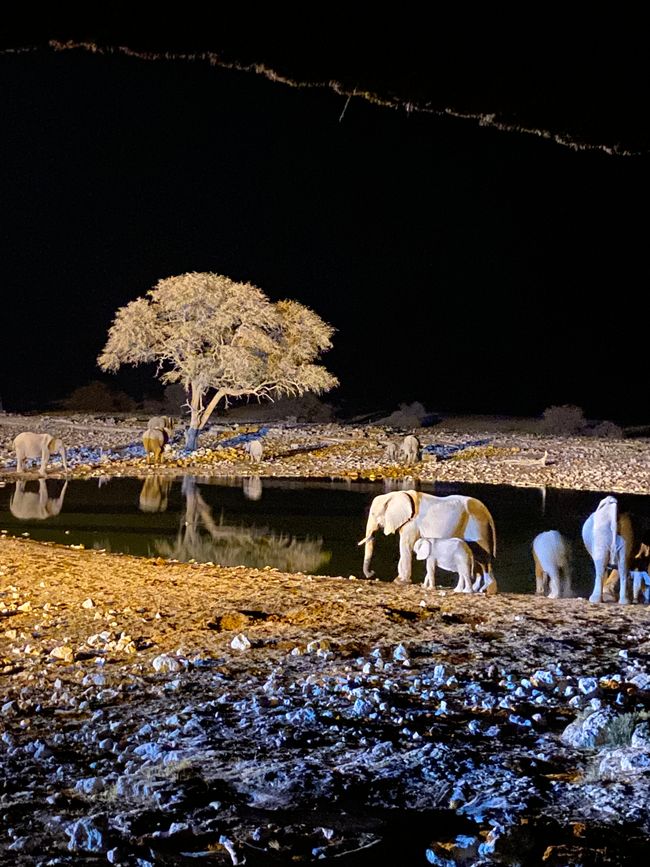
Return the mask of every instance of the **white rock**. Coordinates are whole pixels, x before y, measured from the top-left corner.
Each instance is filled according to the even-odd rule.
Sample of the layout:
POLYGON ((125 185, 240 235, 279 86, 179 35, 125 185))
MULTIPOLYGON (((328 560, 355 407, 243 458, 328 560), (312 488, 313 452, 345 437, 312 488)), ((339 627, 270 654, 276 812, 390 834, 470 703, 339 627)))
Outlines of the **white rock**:
POLYGON ((230 646, 234 649, 243 651, 247 650, 251 648, 251 644, 247 637, 242 633, 241 633, 236 636, 232 639, 230 646))
POLYGON ((88 598, 82 602, 81 607, 85 609, 91 609, 95 607, 95 604, 91 598, 88 598))

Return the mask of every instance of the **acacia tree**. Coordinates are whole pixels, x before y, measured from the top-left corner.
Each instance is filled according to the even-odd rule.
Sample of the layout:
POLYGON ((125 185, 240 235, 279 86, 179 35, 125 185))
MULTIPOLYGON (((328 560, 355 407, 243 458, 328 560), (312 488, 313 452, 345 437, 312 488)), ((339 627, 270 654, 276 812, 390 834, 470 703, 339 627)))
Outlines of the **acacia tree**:
POLYGON ((315 361, 322 352, 330 348, 333 328, 307 307, 289 300, 272 303, 260 289, 248 283, 239 283, 219 274, 193 272, 160 280, 152 290, 118 310, 108 333, 108 340, 98 359, 100 369, 114 372, 123 364, 157 363, 157 376, 165 383, 181 383, 185 388, 191 413, 187 439, 187 447, 195 450, 199 433, 221 401, 227 407, 231 399, 245 396, 272 400, 282 395, 299 396, 307 392, 323 393, 338 384, 337 379, 315 361))

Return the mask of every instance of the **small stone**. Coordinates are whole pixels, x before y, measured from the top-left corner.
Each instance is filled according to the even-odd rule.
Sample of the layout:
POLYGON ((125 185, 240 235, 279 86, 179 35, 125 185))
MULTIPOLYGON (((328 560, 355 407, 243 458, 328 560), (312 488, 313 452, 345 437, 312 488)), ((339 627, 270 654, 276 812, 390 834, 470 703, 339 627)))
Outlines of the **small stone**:
POLYGON ((50 653, 50 657, 68 663, 74 662, 74 653, 72 647, 65 645, 61 646, 58 646, 52 649, 50 653))
POLYGON ((88 598, 82 602, 81 607, 85 609, 91 609, 95 607, 95 604, 91 598, 88 598))
POLYGON ((251 644, 247 637, 242 633, 240 633, 232 640, 230 645, 233 649, 243 651, 247 650, 251 648, 251 644))

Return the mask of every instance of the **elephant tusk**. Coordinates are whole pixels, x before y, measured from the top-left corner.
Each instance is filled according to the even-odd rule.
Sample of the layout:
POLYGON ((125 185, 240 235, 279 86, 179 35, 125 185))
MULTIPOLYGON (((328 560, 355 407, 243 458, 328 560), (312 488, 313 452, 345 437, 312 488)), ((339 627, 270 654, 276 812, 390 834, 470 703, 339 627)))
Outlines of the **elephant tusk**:
POLYGON ((373 534, 370 534, 363 539, 358 542, 358 546, 364 545, 365 544, 373 538, 373 534))

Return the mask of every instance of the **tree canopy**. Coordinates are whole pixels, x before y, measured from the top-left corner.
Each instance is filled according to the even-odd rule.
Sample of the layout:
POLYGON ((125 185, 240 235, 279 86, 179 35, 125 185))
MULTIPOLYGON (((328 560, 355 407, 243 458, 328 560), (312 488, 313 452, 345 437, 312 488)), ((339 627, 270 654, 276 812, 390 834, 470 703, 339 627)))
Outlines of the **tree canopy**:
POLYGON ((307 392, 322 393, 337 385, 338 380, 316 361, 320 354, 330 348, 334 329, 309 308, 289 299, 272 303, 260 289, 249 283, 239 283, 219 274, 192 272, 160 280, 152 290, 118 310, 108 333, 108 340, 97 361, 102 370, 115 371, 124 364, 156 363, 159 377, 165 383, 181 383, 186 391, 191 412, 188 446, 195 447, 196 437, 220 402, 227 406, 232 399, 245 396, 272 400, 283 395, 299 396, 307 392))

